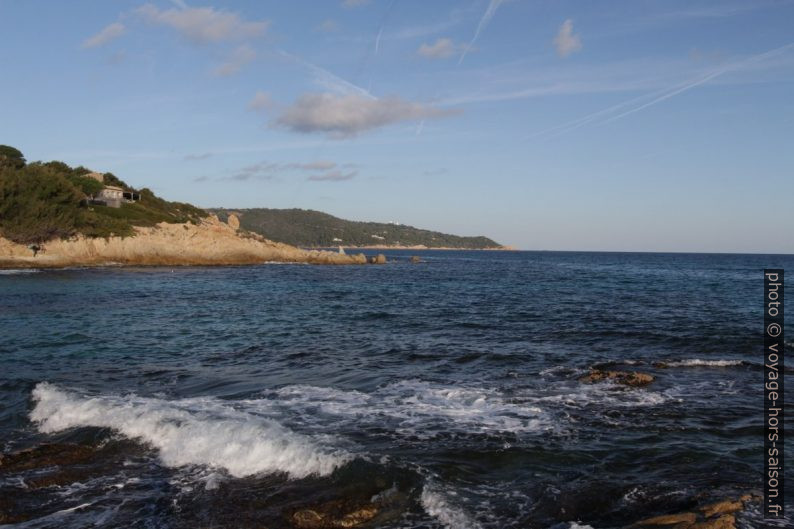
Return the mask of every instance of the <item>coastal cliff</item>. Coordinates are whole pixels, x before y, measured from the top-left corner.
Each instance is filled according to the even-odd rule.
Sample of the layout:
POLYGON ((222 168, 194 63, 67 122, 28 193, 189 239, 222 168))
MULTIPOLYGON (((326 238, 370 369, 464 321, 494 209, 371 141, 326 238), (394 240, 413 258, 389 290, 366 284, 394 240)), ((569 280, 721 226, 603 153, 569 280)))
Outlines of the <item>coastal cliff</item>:
POLYGON ((237 232, 236 218, 232 217, 228 223, 220 222, 216 216, 211 215, 196 223, 162 223, 149 227, 135 227, 135 236, 121 237, 93 238, 79 235, 70 238, 54 239, 40 244, 36 256, 30 247, 0 237, 0 268, 51 268, 77 266, 134 265, 155 265, 166 266, 189 265, 236 265, 281 262, 324 264, 363 264, 367 262, 364 254, 346 255, 322 251, 307 251, 285 244, 273 242, 254 234, 237 232))

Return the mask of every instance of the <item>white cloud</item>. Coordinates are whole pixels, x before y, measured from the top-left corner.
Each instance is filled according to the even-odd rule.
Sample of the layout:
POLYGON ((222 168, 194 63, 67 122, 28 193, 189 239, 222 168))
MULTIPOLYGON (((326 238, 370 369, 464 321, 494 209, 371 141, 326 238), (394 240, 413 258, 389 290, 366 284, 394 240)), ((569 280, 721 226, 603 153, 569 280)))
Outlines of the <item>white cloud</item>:
POLYGON ((343 7, 347 8, 351 8, 360 7, 365 5, 369 3, 369 0, 343 0, 342 5, 343 7))
POLYGON ((165 25, 174 29, 190 41, 198 43, 206 43, 263 36, 269 26, 269 21, 247 21, 241 18, 238 14, 219 10, 209 7, 161 10, 151 4, 145 4, 135 11, 152 24, 165 25))
POLYGON ((218 76, 230 76, 236 74, 241 68, 255 59, 256 55, 255 51, 245 44, 232 51, 226 61, 216 68, 213 73, 218 76))
POLYGON ((326 133, 333 137, 350 137, 365 131, 404 121, 411 121, 442 117, 457 113, 457 111, 441 109, 417 103, 405 101, 395 97, 376 99, 354 94, 338 95, 324 93, 322 94, 306 94, 300 97, 277 118, 275 123, 295 132, 308 133, 326 133))
POLYGON ((254 111, 261 111, 266 110, 272 107, 273 103, 272 97, 267 93, 258 90, 248 105, 248 109, 254 111))
POLYGON ((357 171, 353 171, 343 172, 337 170, 335 171, 330 171, 325 173, 314 175, 309 176, 306 180, 313 181, 334 181, 334 182, 350 180, 354 178, 357 174, 357 171))
POLYGON ((323 32, 330 33, 338 31, 340 28, 338 23, 332 19, 325 19, 317 28, 318 30, 323 32))
POLYGON ((571 19, 567 19, 560 27, 556 36, 553 41, 557 51, 557 54, 561 57, 566 57, 575 52, 581 50, 581 41, 579 36, 573 33, 573 22, 571 19))
POLYGON ((126 29, 122 23, 117 22, 110 24, 93 36, 85 40, 82 44, 82 48, 92 48, 101 46, 119 37, 125 33, 126 29))
POLYGON ((417 52, 420 56, 431 59, 441 59, 448 58, 456 54, 462 46, 457 45, 449 38, 438 38, 435 43, 429 44, 425 43, 421 44, 417 52))

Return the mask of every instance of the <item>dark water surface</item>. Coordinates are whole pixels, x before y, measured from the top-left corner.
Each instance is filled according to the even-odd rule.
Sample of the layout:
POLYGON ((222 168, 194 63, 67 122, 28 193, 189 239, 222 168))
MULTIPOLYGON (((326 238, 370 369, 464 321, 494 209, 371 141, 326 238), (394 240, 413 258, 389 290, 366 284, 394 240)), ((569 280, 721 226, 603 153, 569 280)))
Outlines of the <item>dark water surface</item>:
MULTIPOLYGON (((18 527, 288 527, 294 510, 333 500, 378 504, 380 514, 367 527, 488 528, 537 527, 621 527, 650 516, 690 509, 704 501, 762 490, 762 268, 794 268, 793 256, 511 252, 424 252, 422 264, 409 264, 410 253, 394 251, 389 265, 348 267, 283 265, 219 268, 74 270, 0 273, 0 439, 4 453, 48 443, 83 443, 96 449, 94 460, 64 469, 48 467, 0 473, 0 510, 18 514, 18 527), (627 388, 612 383, 584 384, 577 379, 595 364, 653 373, 657 381, 644 388, 627 388)), ((763 526, 753 507, 737 517, 740 528, 763 526)), ((788 512, 794 514, 794 490, 788 487, 788 512)), ((794 325, 786 327, 791 352, 794 325)), ((785 463, 794 469, 790 448, 785 463)))

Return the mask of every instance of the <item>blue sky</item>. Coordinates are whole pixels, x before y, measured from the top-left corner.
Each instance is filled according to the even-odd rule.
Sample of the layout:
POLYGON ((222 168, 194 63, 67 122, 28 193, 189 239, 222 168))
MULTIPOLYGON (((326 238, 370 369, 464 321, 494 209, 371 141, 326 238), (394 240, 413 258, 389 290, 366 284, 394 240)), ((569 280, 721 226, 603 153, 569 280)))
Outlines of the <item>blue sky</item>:
POLYGON ((0 53, 2 60, 0 142, 20 148, 31 161, 56 159, 114 173, 136 187, 150 187, 167 198, 204 206, 313 208, 355 220, 393 221, 465 235, 483 234, 523 249, 649 251, 794 252, 794 2, 790 1, 487 1, 336 0, 325 2, 230 1, 210 3, 194 1, 0 0, 0 53))

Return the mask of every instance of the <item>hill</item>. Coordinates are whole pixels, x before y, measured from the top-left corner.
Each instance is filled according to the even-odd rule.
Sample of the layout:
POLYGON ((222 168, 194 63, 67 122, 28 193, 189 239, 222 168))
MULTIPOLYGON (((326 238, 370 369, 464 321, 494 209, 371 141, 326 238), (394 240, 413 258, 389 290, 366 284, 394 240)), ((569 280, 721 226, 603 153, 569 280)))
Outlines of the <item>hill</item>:
POLYGON ((167 201, 157 196, 149 189, 133 189, 111 173, 95 173, 84 167, 73 168, 60 161, 27 163, 21 152, 10 146, 0 146, 0 236, 19 244, 40 244, 51 240, 83 235, 87 237, 130 236, 136 234, 134 227, 148 227, 163 223, 198 223, 209 214, 205 211, 189 204, 167 201), (119 198, 102 201, 96 199, 106 191, 128 196, 130 200, 119 198), (108 201, 119 207, 108 207, 108 201))
POLYGON ((216 208, 208 210, 224 221, 230 214, 234 214, 239 218, 241 227, 275 241, 298 246, 319 248, 336 246, 359 247, 422 246, 429 248, 448 248, 471 249, 502 248, 500 244, 485 236, 465 237, 441 233, 400 224, 352 221, 341 219, 319 211, 298 209, 271 209, 265 208, 243 209, 228 209, 216 208))

